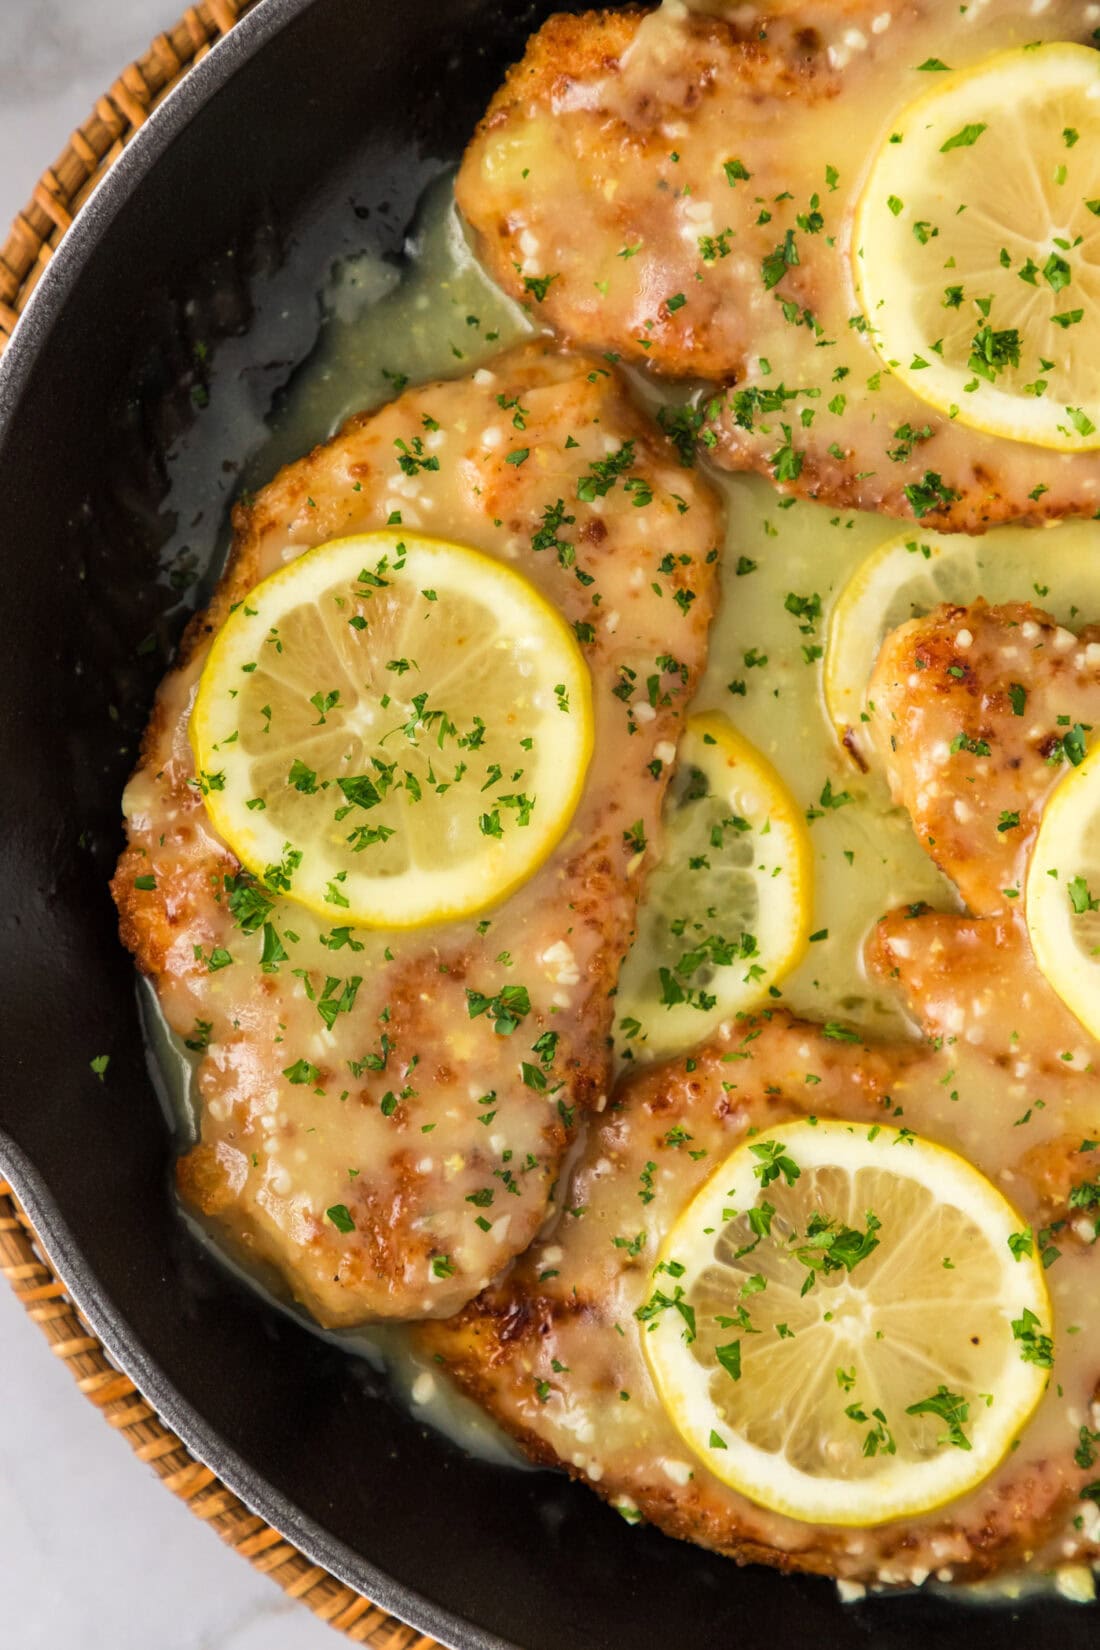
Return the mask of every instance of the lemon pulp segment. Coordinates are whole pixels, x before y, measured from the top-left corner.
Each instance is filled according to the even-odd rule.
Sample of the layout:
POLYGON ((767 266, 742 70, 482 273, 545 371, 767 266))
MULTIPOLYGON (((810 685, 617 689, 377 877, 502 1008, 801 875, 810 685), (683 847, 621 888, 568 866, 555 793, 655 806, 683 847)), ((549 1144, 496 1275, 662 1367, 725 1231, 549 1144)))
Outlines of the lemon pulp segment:
POLYGON ((914 1515, 957 1497, 991 1473, 1042 1397, 1052 1360, 1050 1305, 1039 1259, 1020 1244, 1025 1223, 987 1179, 955 1153, 898 1129, 830 1121, 795 1121, 740 1145, 680 1215, 663 1245, 652 1296, 639 1313, 645 1351, 662 1403, 684 1439, 714 1475, 757 1502, 805 1522, 865 1526, 914 1515))
POLYGON ((391 530, 336 540, 305 553, 263 581, 234 609, 212 645, 198 688, 189 734, 211 822, 243 864, 269 887, 337 922, 403 928, 465 916, 498 901, 546 860, 570 822, 582 790, 593 739, 589 670, 566 623, 522 576, 485 553, 391 530))
POLYGON ((960 422, 985 432, 1065 451, 1100 447, 1100 53, 1084 46, 1056 42, 1009 50, 964 71, 938 77, 941 84, 894 117, 869 173, 856 212, 853 245, 862 308, 877 348, 892 372, 924 400, 960 422))
POLYGON ((639 915, 638 937, 624 970, 619 992, 619 1032, 624 1043, 658 1054, 693 1045, 719 1023, 766 997, 768 988, 797 965, 805 951, 812 912, 811 856, 804 817, 772 765, 718 712, 689 717, 678 750, 678 768, 664 809, 662 858, 650 877, 639 915))
POLYGON ((1044 530, 1016 527, 997 528, 982 536, 931 533, 914 528, 888 539, 859 564, 840 591, 830 613, 823 669, 825 701, 839 741, 866 767, 873 754, 866 733, 868 687, 882 641, 897 626, 926 614, 941 602, 968 605, 981 597, 990 603, 1036 602, 1064 625, 1100 611, 1100 525, 1092 521, 1069 521, 1044 530))

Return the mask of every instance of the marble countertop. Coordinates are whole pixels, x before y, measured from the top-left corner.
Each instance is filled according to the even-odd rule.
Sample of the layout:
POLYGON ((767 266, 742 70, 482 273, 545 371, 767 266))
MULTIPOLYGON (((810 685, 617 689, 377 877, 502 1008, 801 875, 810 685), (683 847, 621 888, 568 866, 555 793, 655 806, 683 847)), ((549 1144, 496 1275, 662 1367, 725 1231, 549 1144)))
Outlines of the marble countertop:
MULTIPOLYGON (((339 1638, 228 1550, 162 1487, 86 1401, 7 1288, 0 1283, 0 1573, 5 1641, 24 1650, 54 1650, 57 1645, 77 1645, 82 1650, 320 1650, 340 1644, 339 1638)), ((29 198, 33 184, 120 69, 184 12, 186 0, 3 0, 4 50, 0 57, 0 222, 5 226, 29 198)))

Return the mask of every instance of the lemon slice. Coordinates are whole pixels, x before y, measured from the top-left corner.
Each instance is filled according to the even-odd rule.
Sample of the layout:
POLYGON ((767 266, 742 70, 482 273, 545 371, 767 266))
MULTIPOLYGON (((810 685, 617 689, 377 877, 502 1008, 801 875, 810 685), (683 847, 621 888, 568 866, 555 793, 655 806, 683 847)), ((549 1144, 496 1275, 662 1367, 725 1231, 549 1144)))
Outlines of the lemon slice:
POLYGON ((198 688, 189 731, 209 818, 242 863, 270 887, 329 918, 371 926, 408 928, 467 915, 499 900, 544 862, 567 828, 580 796, 593 742, 589 670, 566 623, 524 578, 495 559, 469 548, 393 531, 336 540, 307 552, 263 581, 235 608, 212 645, 198 688))
POLYGON ((887 540, 856 567, 837 597, 829 618, 823 673, 825 701, 839 740, 862 767, 869 767, 873 750, 864 730, 868 686, 882 641, 894 628, 944 602, 966 605, 981 597, 989 602, 1036 601, 1064 625, 1100 612, 1100 525, 1091 521, 1070 521, 1048 529, 998 528, 981 537, 909 531, 887 540))
POLYGON ((904 1131, 861 1124, 801 1121, 752 1137, 735 1150, 676 1221, 664 1245, 650 1298, 637 1312, 650 1367, 663 1405, 686 1442, 713 1474, 754 1501, 801 1521, 866 1526, 917 1514, 956 1498, 985 1478, 1003 1457, 1043 1396, 1053 1356, 1050 1307, 1040 1262, 1023 1220, 987 1179, 959 1155, 904 1131))
POLYGON ((937 76, 937 87, 891 120, 890 133, 873 163, 856 211, 853 246, 861 303, 877 348, 893 372, 927 403, 981 431, 1066 451, 1100 447, 1100 87, 1100 54, 1084 46, 1056 43, 1009 50, 956 74, 937 76))
POLYGON ((1044 809, 1028 869, 1025 892, 1027 925, 1036 961, 1053 989, 1094 1038, 1100 1035, 1100 771, 1100 748, 1093 748, 1077 767, 1071 767, 1055 788, 1044 809))
POLYGON ((811 853, 803 815, 774 769, 722 714, 710 713, 689 717, 679 748, 677 771, 665 806, 662 859, 650 877, 639 914, 637 938, 622 975, 619 992, 619 1031, 627 1047, 645 1043, 648 1052, 665 1053, 695 1044, 721 1021, 756 1004, 801 959, 807 943, 812 909, 811 853))

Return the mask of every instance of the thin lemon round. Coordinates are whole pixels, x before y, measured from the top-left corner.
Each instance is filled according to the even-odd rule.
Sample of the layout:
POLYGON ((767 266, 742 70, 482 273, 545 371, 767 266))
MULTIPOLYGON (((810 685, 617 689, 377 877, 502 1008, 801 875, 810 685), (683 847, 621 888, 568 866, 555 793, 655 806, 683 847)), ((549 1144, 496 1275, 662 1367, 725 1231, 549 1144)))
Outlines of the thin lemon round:
POLYGON ((577 807, 591 753, 593 723, 589 672, 568 625, 525 578, 495 559, 474 549, 414 535, 385 531, 332 541, 300 556, 262 582, 235 608, 211 647, 192 712, 190 735, 207 809, 215 828, 244 865, 268 886, 333 921, 400 929, 465 917, 497 902, 536 871, 561 839, 577 807))
POLYGON ((1092 450, 1100 440, 1100 53, 1079 44, 1052 43, 1010 50, 957 73, 938 75, 932 90, 893 118, 857 205, 853 241, 857 290, 875 345, 892 372, 930 405, 980 431, 1063 451, 1092 450))
POLYGON ((812 912, 812 858, 804 816, 771 764, 718 712, 690 716, 678 750, 678 767, 665 806, 662 859, 650 876, 638 921, 638 936, 623 973, 619 991, 619 1032, 624 1048, 664 1054, 695 1044, 720 1022, 758 1003, 773 985, 798 964, 806 948, 812 912))
POLYGON ((931 611, 940 602, 968 604, 981 597, 991 603, 1034 601, 1062 623, 1071 624, 1083 614, 1100 613, 1100 524, 1092 521, 1071 521, 1041 530, 1015 527, 997 528, 983 536, 947 535, 911 530, 888 539, 857 566, 838 595, 830 612, 822 680, 827 707, 839 740, 862 768, 870 766, 873 754, 866 732, 868 687, 882 641, 897 626, 931 611))
POLYGON ((643 1344, 660 1399, 685 1441, 713 1475, 751 1499, 791 1518, 814 1523, 868 1526, 925 1512, 965 1494, 997 1466, 1031 1416, 1046 1386, 1053 1355, 1050 1306, 1041 1266, 1018 1213, 977 1169, 946 1148, 895 1129, 831 1121, 795 1121, 750 1139, 737 1148, 680 1215, 663 1246, 655 1277, 655 1296, 642 1313, 643 1344))
POLYGON ((1100 783, 1100 748, 1093 748, 1078 767, 1071 767, 1054 789, 1044 809, 1028 869, 1025 891, 1027 925, 1035 957, 1048 982, 1093 1037, 1100 1036, 1100 783))

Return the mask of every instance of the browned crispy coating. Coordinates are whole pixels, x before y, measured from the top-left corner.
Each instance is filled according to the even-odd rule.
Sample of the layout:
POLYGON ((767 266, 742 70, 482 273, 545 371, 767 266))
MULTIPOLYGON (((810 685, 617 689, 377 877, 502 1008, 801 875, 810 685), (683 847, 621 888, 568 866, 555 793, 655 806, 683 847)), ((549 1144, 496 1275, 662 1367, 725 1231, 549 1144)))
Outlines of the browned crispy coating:
POLYGON ((1100 722, 1100 628, 1071 632, 1030 603, 986 607, 981 601, 968 607, 943 607, 892 632, 880 650, 868 696, 873 707, 872 734, 885 761, 895 799, 908 810, 922 845, 977 914, 1018 910, 1022 902, 1022 871, 1046 798, 1068 765, 1063 743, 1076 725, 1100 722))
POLYGON ((286 469, 236 516, 233 554, 210 608, 192 624, 177 667, 163 683, 125 805, 128 841, 113 884, 125 941, 154 982, 169 1025, 202 1053, 196 1083, 200 1138, 178 1166, 181 1192, 241 1250, 280 1269, 288 1289, 327 1325, 452 1312, 484 1285, 538 1230, 580 1114, 608 1093, 611 992, 632 931, 645 860, 638 846, 657 837, 669 754, 704 655, 721 518, 710 490, 679 471, 672 450, 604 364, 535 342, 465 379, 413 389, 381 412, 352 419, 334 439, 286 469), (264 968, 261 931, 243 931, 228 902, 239 865, 208 819, 186 735, 192 696, 210 641, 231 605, 287 559, 335 537, 379 528, 395 517, 403 527, 477 547, 519 568, 578 628, 594 682, 595 752, 574 821, 554 854, 526 885, 479 918, 399 935, 349 929, 335 906, 329 923, 269 889, 270 919, 288 958, 264 968), (511 987, 523 987, 530 1005, 506 1031, 496 1013, 473 1009, 511 987), (621 475, 583 500, 578 484, 616 453, 621 475), (329 1026, 318 1006, 329 980, 354 1000, 329 1026), (401 467, 402 452, 429 453, 439 466, 401 467))

